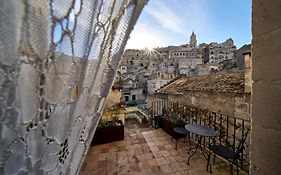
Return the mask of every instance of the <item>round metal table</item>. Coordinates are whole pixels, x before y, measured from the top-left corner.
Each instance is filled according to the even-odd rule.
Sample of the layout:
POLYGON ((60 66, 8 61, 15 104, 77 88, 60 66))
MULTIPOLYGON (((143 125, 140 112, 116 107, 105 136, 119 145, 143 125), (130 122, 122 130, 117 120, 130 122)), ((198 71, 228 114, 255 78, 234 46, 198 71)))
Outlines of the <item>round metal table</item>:
POLYGON ((191 133, 195 134, 197 139, 197 143, 195 147, 190 147, 190 151, 192 151, 193 152, 189 155, 188 162, 188 166, 189 164, 190 159, 197 151, 199 147, 200 149, 202 154, 205 159, 206 159, 207 163, 207 172, 209 167, 210 167, 210 171, 211 173, 212 169, 211 165, 208 160, 209 159, 210 159, 211 152, 209 151, 204 150, 202 146, 202 139, 206 137, 210 137, 209 138, 217 136, 218 134, 214 129, 210 128, 207 127, 199 124, 187 124, 186 126, 185 124, 185 129, 191 133))
POLYGON ((186 126, 185 124, 185 129, 190 132, 203 137, 212 137, 217 136, 218 133, 211 128, 209 128, 205 126, 198 124, 187 124, 186 126))

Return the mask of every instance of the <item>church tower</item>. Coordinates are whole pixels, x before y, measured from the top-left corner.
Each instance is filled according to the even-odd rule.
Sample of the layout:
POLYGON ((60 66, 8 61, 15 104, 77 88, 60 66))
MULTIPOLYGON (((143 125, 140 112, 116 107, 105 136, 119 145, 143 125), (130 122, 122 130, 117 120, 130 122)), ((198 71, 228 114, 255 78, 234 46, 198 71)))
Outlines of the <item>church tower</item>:
POLYGON ((196 35, 194 33, 193 31, 190 37, 190 42, 189 43, 190 47, 195 48, 197 45, 196 35))

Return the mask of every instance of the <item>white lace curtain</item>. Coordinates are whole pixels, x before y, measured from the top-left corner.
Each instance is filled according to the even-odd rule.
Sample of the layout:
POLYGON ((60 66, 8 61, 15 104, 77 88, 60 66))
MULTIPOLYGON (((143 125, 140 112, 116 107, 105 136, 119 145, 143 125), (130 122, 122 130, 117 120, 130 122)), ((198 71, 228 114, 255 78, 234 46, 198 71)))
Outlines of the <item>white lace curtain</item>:
POLYGON ((120 58, 129 35, 144 5, 147 0, 0 0, 0 141, 0 174, 77 174, 92 138, 103 107, 103 103, 109 92, 120 58))

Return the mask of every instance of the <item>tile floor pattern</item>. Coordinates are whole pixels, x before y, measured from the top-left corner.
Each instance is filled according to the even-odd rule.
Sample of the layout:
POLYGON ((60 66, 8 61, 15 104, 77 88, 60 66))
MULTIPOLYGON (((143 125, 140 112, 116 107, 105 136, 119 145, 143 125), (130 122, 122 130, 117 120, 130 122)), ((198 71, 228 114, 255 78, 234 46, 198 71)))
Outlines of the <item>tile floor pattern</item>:
MULTIPOLYGON (((187 160, 188 156, 187 147, 188 143, 180 139, 178 143, 178 149, 175 151, 175 141, 161 129, 153 129, 149 127, 144 127, 133 121, 126 121, 125 134, 125 140, 96 146, 90 148, 81 170, 80 175, 136 175, 154 175, 170 174, 197 175, 210 175, 210 173, 206 172, 206 162, 201 156, 199 152, 194 155, 191 160, 189 165, 187 165, 187 160)), ((213 164, 213 175, 229 175, 229 165, 217 159, 214 166, 213 164)))

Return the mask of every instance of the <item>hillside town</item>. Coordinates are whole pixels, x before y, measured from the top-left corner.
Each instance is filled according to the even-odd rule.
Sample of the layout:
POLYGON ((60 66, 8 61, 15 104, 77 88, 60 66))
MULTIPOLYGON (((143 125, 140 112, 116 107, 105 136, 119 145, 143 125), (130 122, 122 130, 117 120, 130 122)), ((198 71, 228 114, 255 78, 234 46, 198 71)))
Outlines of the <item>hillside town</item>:
POLYGON ((221 43, 215 42, 197 44, 196 34, 192 32, 188 43, 178 46, 171 46, 151 49, 147 48, 142 50, 128 49, 124 53, 116 75, 114 84, 112 88, 114 90, 118 90, 122 89, 121 101, 123 101, 128 105, 137 105, 145 104, 147 95, 152 95, 159 91, 159 89, 171 83, 184 76, 199 76, 217 74, 221 74, 227 72, 231 72, 244 70, 245 66, 243 53, 251 49, 251 45, 245 45, 238 49, 236 47, 233 40, 230 38, 221 43))

